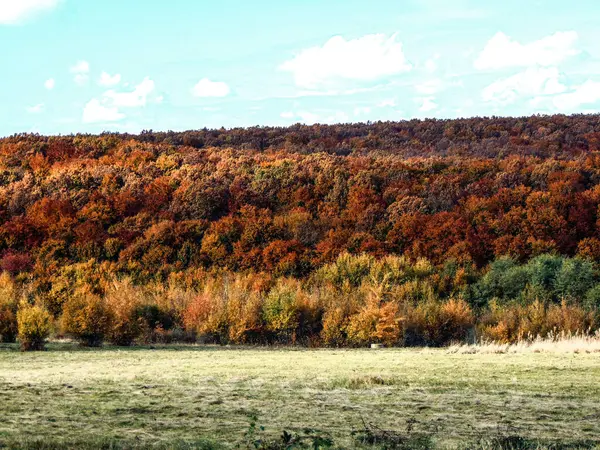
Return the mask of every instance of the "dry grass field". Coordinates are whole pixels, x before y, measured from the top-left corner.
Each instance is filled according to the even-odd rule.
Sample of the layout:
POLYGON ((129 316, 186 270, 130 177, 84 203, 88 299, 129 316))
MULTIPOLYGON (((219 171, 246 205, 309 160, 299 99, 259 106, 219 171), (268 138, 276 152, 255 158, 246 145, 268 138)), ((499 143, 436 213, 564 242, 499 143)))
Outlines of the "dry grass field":
POLYGON ((517 351, 501 352, 448 349, 432 350, 323 350, 232 348, 193 346, 87 350, 70 344, 51 344, 46 352, 20 354, 15 346, 0 346, 0 448, 299 448, 292 446, 268 447, 284 432, 314 435, 332 440, 335 448, 525 448, 593 448, 600 443, 600 353, 588 352, 517 351))

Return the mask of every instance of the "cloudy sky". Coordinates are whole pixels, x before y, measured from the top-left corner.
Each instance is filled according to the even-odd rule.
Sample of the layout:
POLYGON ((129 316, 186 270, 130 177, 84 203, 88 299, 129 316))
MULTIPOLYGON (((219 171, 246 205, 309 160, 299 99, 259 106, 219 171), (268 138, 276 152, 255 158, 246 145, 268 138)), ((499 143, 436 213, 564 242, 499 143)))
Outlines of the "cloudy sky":
POLYGON ((23 132, 51 134, 101 131, 180 130, 208 127, 354 122, 432 117, 448 118, 488 115, 600 112, 600 3, 596 0, 557 1, 553 0, 250 0, 0 0, 0 136, 23 132))

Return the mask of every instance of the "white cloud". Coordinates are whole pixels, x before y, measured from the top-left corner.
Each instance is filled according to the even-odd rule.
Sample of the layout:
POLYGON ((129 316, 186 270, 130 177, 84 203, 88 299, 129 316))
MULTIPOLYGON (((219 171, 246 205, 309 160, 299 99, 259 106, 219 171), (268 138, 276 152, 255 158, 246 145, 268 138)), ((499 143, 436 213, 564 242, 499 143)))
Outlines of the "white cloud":
MULTIPOLYGON (((155 83, 147 76, 142 82, 135 87, 133 91, 129 92, 117 92, 114 90, 109 90, 103 93, 101 99, 92 99, 86 105, 83 112, 83 119, 84 123, 108 122, 118 121, 126 117, 120 110, 120 108, 133 108, 146 106, 150 100, 150 94, 155 90, 155 83)), ((162 102, 163 97, 155 97, 154 102, 158 103, 162 102)))
POLYGON ((84 60, 80 60, 74 65, 70 68, 70 72, 74 75, 74 80, 76 84, 81 85, 86 84, 89 78, 90 66, 88 62, 84 60))
POLYGON ((0 0, 0 24, 13 24, 18 23, 27 18, 37 13, 54 8, 58 5, 59 0, 0 0))
POLYGON ((99 81, 99 85, 108 87, 118 85, 121 80, 121 76, 120 74, 116 74, 112 76, 106 72, 102 71, 99 81))
POLYGON ((579 86, 572 92, 562 94, 553 98, 553 103, 555 107, 562 111, 572 111, 585 104, 591 104, 600 102, 600 82, 596 82, 588 79, 586 82, 579 86))
POLYGON ((333 37, 323 45, 305 49, 292 59, 282 64, 279 69, 293 73, 296 85, 304 88, 313 89, 346 80, 363 81, 371 81, 411 70, 412 66, 406 59, 402 47, 402 43, 396 41, 396 33, 389 38, 382 34, 374 34, 347 41, 341 36, 333 37))
POLYGON ((349 117, 346 113, 339 111, 336 112, 330 115, 326 116, 322 119, 322 122, 327 124, 342 123, 347 123, 350 121, 349 117))
POLYGON ((42 112, 44 108, 44 104, 42 103, 29 107, 26 108, 28 112, 34 114, 38 114, 42 112))
POLYGON ((86 123, 111 122, 118 121, 124 118, 126 116, 119 112, 117 107, 103 106, 98 99, 91 99, 86 105, 83 112, 83 122, 86 123))
POLYGON ((88 75, 84 74, 76 74, 74 78, 75 83, 81 86, 82 85, 86 84, 89 78, 88 75))
POLYGON ((136 86, 134 90, 130 92, 117 92, 113 90, 109 90, 102 95, 110 101, 113 106, 118 107, 138 107, 145 106, 149 95, 155 90, 155 83, 147 76, 140 84, 136 86))
POLYGON ((354 115, 357 116, 365 115, 370 114, 372 109, 369 107, 356 107, 354 110, 354 115))
POLYGON ((70 68, 71 73, 89 73, 90 67, 88 62, 84 60, 80 60, 74 65, 70 68))
POLYGON ((491 84, 484 89, 482 93, 483 100, 503 104, 510 104, 523 97, 528 97, 546 95, 553 95, 563 92, 567 89, 559 80, 560 74, 557 68, 530 68, 525 71, 504 79, 499 80, 491 84))
POLYGON ((381 108, 388 107, 395 107, 396 105, 396 101, 393 99, 387 99, 382 101, 376 106, 381 108))
POLYGON ((230 93, 230 89, 228 85, 224 82, 216 82, 212 81, 207 78, 203 78, 193 87, 191 91, 193 96, 198 97, 225 97, 230 93))
POLYGON ((294 117, 298 117, 302 123, 309 124, 314 124, 319 122, 319 115, 310 112, 304 111, 300 111, 294 115, 294 117))
POLYGON ((53 78, 49 78, 51 79, 46 80, 44 84, 44 87, 49 90, 50 90, 54 89, 55 85, 55 81, 53 78))
POLYGON ((433 97, 427 97, 423 99, 423 102, 419 109, 419 111, 423 112, 427 112, 432 111, 438 109, 438 105, 439 104, 435 103, 435 98, 433 97))
POLYGON ((567 32, 557 32, 541 39, 527 44, 522 44, 513 40, 502 32, 497 33, 487 44, 474 63, 474 67, 480 70, 505 68, 510 67, 555 66, 571 56, 577 55, 579 51, 575 49, 574 45, 578 38, 578 34, 572 30, 567 32))
POLYGON ((426 61, 424 67, 426 71, 430 73, 434 73, 438 69, 438 65, 437 61, 439 60, 440 56, 439 54, 435 54, 434 56, 426 61))
POLYGON ((431 95, 435 94, 439 92, 443 89, 443 85, 442 80, 438 79, 430 79, 432 80, 425 81, 416 85, 415 90, 419 93, 425 95, 431 95))
POLYGON ((279 115, 283 118, 289 120, 293 119, 300 123, 310 125, 318 123, 323 124, 345 123, 349 122, 349 116, 345 113, 341 111, 337 111, 330 114, 323 115, 306 111, 299 111, 297 112, 284 112, 279 115))

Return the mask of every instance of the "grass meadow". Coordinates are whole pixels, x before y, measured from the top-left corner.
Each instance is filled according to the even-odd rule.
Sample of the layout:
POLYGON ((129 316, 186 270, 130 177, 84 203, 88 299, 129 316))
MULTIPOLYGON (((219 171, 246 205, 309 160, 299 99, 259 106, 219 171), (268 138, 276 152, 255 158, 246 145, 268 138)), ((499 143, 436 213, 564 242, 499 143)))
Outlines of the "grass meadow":
POLYGON ((311 448, 569 448, 597 448, 600 443, 600 352, 480 351, 437 349, 328 350, 233 348, 205 346, 185 346, 85 349, 69 343, 52 343, 45 352, 20 353, 15 345, 0 346, 0 448, 301 448, 302 442, 311 448))

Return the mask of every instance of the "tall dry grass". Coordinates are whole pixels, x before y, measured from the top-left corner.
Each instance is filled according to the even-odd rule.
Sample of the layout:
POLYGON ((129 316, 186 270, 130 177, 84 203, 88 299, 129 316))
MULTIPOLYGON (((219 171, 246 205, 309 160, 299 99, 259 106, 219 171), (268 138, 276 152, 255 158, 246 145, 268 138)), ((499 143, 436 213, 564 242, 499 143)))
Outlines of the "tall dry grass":
POLYGON ((486 342, 484 341, 477 344, 470 345, 460 344, 450 346, 447 350, 448 353, 463 354, 508 354, 531 353, 600 353, 600 330, 592 335, 579 332, 575 333, 564 332, 558 333, 551 333, 545 337, 538 337, 534 339, 523 339, 513 343, 486 342))

